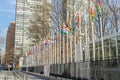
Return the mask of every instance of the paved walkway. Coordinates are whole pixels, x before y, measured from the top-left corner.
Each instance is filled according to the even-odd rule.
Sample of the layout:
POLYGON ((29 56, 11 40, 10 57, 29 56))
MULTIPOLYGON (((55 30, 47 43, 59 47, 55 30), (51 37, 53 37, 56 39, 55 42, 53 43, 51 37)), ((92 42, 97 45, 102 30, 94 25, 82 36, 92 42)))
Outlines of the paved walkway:
POLYGON ((0 80, 14 80, 14 76, 12 72, 13 71, 0 71, 0 80))
MULTIPOLYGON (((0 80, 20 80, 20 79, 16 77, 13 73, 13 71, 0 71, 0 80)), ((49 79, 42 79, 44 78, 40 79, 40 77, 35 76, 23 73, 23 75, 24 75, 28 77, 24 80, 51 80, 49 79)))
POLYGON ((13 71, 0 71, 0 80, 20 80, 20 79, 16 77, 13 73, 13 71))

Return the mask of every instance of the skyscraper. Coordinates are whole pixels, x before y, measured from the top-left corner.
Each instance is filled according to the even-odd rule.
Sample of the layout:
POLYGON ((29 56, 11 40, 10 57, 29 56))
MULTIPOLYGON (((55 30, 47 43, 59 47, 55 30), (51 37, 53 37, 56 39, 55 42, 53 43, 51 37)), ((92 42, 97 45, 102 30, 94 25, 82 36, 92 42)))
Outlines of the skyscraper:
MULTIPOLYGON (((51 3, 51 0, 26 0, 20 1, 22 0, 17 0, 16 9, 16 22, 15 37, 15 54, 23 54, 27 52, 30 48, 31 46, 29 45, 32 45, 32 39, 31 41, 28 37, 29 33, 28 28, 29 28, 31 23, 30 22, 31 19, 34 19, 34 16, 33 16, 35 12, 35 6, 38 5, 43 5, 44 2, 48 2, 51 3)), ((41 8, 40 6, 39 8, 41 8)))
POLYGON ((5 57, 6 55, 5 61, 6 65, 12 65, 13 64, 14 54, 14 46, 15 32, 15 22, 11 22, 9 27, 7 31, 6 42, 6 53, 5 57))

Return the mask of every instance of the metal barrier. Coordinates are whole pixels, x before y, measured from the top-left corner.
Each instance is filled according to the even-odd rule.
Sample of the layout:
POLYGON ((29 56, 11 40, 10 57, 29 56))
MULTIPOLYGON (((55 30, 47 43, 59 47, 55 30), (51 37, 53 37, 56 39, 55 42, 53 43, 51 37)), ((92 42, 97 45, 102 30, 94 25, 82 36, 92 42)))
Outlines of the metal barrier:
POLYGON ((4 79, 7 80, 13 80, 13 74, 11 73, 9 73, 5 75, 4 79))
POLYGON ((46 76, 42 74, 30 72, 22 72, 29 75, 35 76, 41 79, 46 80, 60 80, 55 78, 54 77, 48 76, 46 76))
MULTIPOLYGON (((15 76, 19 78, 19 80, 31 80, 28 76, 23 73, 18 71, 14 71, 14 74, 17 75, 15 76)), ((15 80, 16 80, 16 79, 15 78, 15 80)))

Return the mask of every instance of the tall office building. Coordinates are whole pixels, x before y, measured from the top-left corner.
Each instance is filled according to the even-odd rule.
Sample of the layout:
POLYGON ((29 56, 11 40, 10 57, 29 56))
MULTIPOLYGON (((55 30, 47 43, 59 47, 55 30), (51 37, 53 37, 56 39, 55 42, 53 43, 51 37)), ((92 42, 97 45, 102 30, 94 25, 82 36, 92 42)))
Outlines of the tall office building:
POLYGON ((7 31, 6 42, 6 55, 4 56, 6 56, 5 60, 5 64, 8 65, 12 65, 13 64, 14 54, 14 46, 15 32, 15 22, 11 22, 9 27, 7 31))
MULTIPOLYGON (((30 48, 32 44, 32 40, 31 40, 27 37, 29 36, 28 33, 29 33, 28 28, 29 28, 31 23, 30 24, 30 20, 34 19, 34 16, 33 16, 35 12, 35 6, 38 5, 43 5, 45 1, 46 2, 51 3, 51 0, 24 0, 20 1, 22 0, 17 0, 16 7, 16 22, 15 37, 15 54, 25 54, 30 48)), ((39 7, 39 9, 41 8, 43 7, 39 7)))
POLYGON ((25 28, 29 27, 29 13, 30 11, 29 6, 26 0, 22 0, 21 2, 21 0, 17 0, 16 7, 16 21, 15 36, 15 54, 18 54, 23 53, 23 49, 26 47, 24 45, 26 44, 28 40, 26 40, 27 38, 26 37, 26 33, 25 35, 26 31, 25 28))

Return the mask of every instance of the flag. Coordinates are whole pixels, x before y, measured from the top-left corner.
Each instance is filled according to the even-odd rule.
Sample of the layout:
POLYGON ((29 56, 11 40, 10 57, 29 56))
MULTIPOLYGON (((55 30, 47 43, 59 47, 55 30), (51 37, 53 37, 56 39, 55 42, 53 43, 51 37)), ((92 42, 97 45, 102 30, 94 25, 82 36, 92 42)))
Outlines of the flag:
POLYGON ((76 30, 77 26, 78 19, 74 18, 74 32, 76 30))
POLYGON ((80 21, 80 12, 78 12, 78 16, 77 20, 78 24, 80 21))
POLYGON ((32 52, 30 51, 29 50, 28 55, 32 55, 32 52))
POLYGON ((44 45, 45 46, 50 45, 51 40, 47 38, 43 40, 41 44, 41 46, 44 45))
POLYGON ((70 27, 70 32, 71 34, 74 28, 72 27, 70 27))
POLYGON ((40 46, 42 46, 42 41, 39 42, 40 46))
POLYGON ((102 15, 102 4, 100 0, 98 0, 98 13, 101 18, 102 15))
POLYGON ((50 40, 47 38, 45 42, 45 45, 50 45, 50 40))
POLYGON ((68 26, 61 26, 60 29, 61 34, 68 34, 70 29, 69 28, 68 26))
POLYGON ((79 29, 80 25, 79 27, 80 19, 81 18, 80 15, 80 10, 78 13, 78 20, 77 18, 78 26, 79 29))
POLYGON ((94 21, 94 16, 95 16, 93 8, 91 8, 90 11, 90 13, 92 17, 92 21, 94 21))

